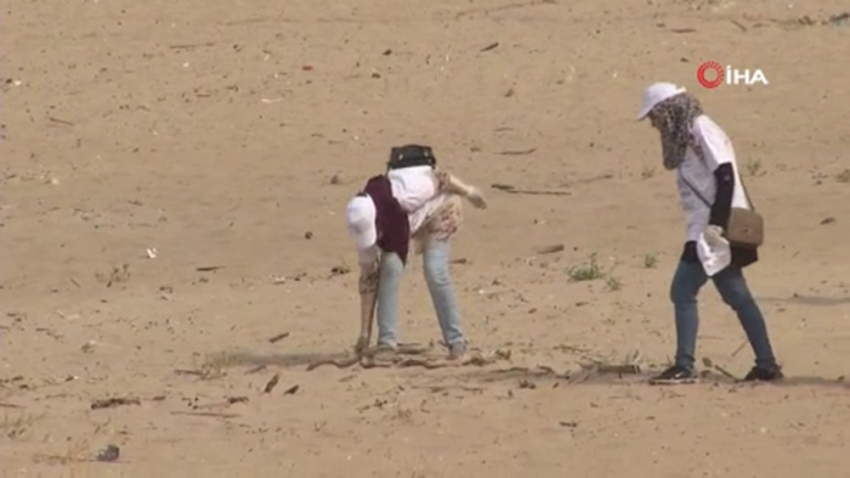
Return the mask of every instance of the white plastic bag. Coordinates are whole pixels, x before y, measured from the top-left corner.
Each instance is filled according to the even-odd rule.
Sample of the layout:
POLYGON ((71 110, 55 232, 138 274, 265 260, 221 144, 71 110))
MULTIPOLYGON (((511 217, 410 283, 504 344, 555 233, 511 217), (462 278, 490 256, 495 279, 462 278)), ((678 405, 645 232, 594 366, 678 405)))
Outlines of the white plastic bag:
POLYGON ((705 271, 708 276, 712 277, 727 267, 731 264, 731 248, 729 242, 723 238, 723 245, 713 247, 709 245, 705 238, 705 234, 700 234, 697 244, 697 253, 705 271))

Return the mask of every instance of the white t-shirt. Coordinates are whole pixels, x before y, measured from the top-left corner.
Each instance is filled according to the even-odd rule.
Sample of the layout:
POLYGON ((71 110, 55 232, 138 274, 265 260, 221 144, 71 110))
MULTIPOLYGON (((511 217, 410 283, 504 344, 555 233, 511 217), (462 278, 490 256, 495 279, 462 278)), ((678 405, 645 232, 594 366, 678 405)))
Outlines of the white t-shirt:
POLYGON ((390 170, 387 175, 390 182, 393 194, 401 206, 408 214, 410 225, 411 234, 415 233, 439 208, 446 198, 446 194, 438 194, 438 183, 433 169, 429 166, 417 166, 399 169, 390 170))
MULTIPOLYGON (((393 195, 400 205, 408 214, 411 235, 415 233, 439 208, 444 202, 446 194, 438 194, 438 181, 431 167, 426 165, 390 170, 387 174, 393 195)), ((378 259, 378 248, 376 244, 366 249, 358 251, 358 262, 363 266, 371 266, 378 259)))
POLYGON ((693 121, 691 132, 702 147, 705 158, 701 159, 691 147, 687 148, 685 161, 677 168, 676 178, 682 207, 686 213, 687 223, 687 241, 696 241, 698 256, 707 275, 711 277, 726 268, 731 262, 731 249, 728 241, 723 240, 723 246, 713 247, 708 244, 703 233, 709 222, 711 209, 716 193, 716 181, 713 173, 721 164, 732 164, 734 175, 734 188, 732 202, 732 207, 751 209, 743 189, 733 147, 731 141, 722 129, 706 115, 701 115, 693 121), (688 184, 698 191, 705 202, 698 197, 688 184))
POLYGON ((716 191, 715 171, 720 165, 731 163, 734 171, 735 184, 731 206, 749 209, 750 207, 742 187, 734 150, 731 141, 722 129, 706 115, 701 115, 694 120, 691 131, 703 149, 705 161, 700 158, 691 147, 687 148, 685 160, 677 169, 676 176, 681 205, 687 216, 687 241, 698 241, 703 231, 709 223, 711 209, 710 205, 714 203, 716 191), (702 201, 688 185, 689 182, 709 204, 702 201))

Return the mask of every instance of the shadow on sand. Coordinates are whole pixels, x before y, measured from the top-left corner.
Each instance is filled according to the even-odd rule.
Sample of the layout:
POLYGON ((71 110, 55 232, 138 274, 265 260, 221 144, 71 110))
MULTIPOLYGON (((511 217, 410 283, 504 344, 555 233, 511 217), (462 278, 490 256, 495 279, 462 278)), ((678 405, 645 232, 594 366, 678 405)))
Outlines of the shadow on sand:
POLYGON ((441 358, 434 347, 430 345, 410 344, 399 344, 397 350, 389 350, 383 347, 373 347, 366 350, 359 356, 351 350, 337 352, 323 353, 258 354, 247 351, 222 351, 208 356, 200 368, 205 369, 225 369, 243 366, 260 367, 264 366, 297 367, 304 366, 309 370, 319 365, 328 365, 333 364, 340 368, 345 368, 361 362, 360 358, 374 360, 380 357, 391 357, 400 358, 417 356, 426 361, 437 361, 441 358))
MULTIPOLYGON (((649 380, 658 370, 645 371, 636 369, 633 373, 614 373, 602 371, 593 367, 559 373, 549 366, 495 368, 493 361, 486 364, 461 363, 451 368, 458 372, 451 375, 458 380, 485 383, 495 383, 513 381, 522 384, 548 382, 566 385, 597 384, 620 385, 650 385, 649 380)), ((204 366, 217 368, 254 367, 274 366, 281 367, 308 367, 319 362, 351 362, 354 355, 351 351, 325 353, 258 354, 243 352, 222 352, 210 356, 204 366)), ((789 376, 780 381, 767 384, 737 381, 732 377, 705 369, 700 375, 699 385, 726 385, 738 388, 761 385, 768 385, 776 387, 824 387, 850 390, 850 384, 843 376, 836 378, 829 378, 813 376, 789 376)), ((416 355, 429 355, 426 350, 419 349, 416 355)))
MULTIPOLYGON (((666 386, 671 385, 651 385, 650 380, 658 371, 625 374, 601 373, 591 370, 568 371, 562 374, 556 373, 547 367, 541 367, 530 369, 516 367, 502 370, 474 370, 460 374, 458 378, 467 381, 491 383, 514 381, 521 384, 530 382, 532 383, 549 382, 567 385, 596 384, 666 386)), ((777 387, 824 387, 850 390, 850 384, 842 377, 833 379, 813 376, 793 376, 787 377, 780 381, 770 383, 750 382, 741 382, 721 374, 706 371, 701 374, 698 385, 724 385, 738 388, 765 385, 777 387)))
POLYGON ((794 294, 793 296, 784 298, 772 297, 760 297, 759 300, 764 302, 793 303, 803 305, 821 307, 828 307, 841 306, 850 304, 850 297, 829 297, 817 296, 794 294))
POLYGON ((305 367, 310 364, 319 361, 344 360, 352 357, 351 352, 323 353, 260 354, 256 354, 249 352, 223 352, 222 356, 226 354, 227 367, 254 366, 305 367))

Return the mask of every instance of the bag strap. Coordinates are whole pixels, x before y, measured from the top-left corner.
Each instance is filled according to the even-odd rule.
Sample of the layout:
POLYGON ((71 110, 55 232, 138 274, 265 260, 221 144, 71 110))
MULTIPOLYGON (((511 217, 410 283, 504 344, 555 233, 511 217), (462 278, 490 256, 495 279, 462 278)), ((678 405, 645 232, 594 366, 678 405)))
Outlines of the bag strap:
MULTIPOLYGON (((737 165, 733 163, 733 172, 737 178, 743 190, 746 200, 749 205, 751 210, 755 213, 755 207, 750 198, 746 187, 743 181, 743 178, 738 170, 737 165)), ((694 193, 711 209, 711 206, 702 195, 700 195, 697 191, 687 180, 682 173, 681 177, 683 180, 694 193)), ((694 148, 694 150, 701 162, 709 169, 708 164, 704 155, 702 148, 694 148)))
MULTIPOLYGON (((684 174, 680 174, 680 177, 683 181, 688 187, 708 208, 712 208, 712 204, 708 202, 704 196, 698 192, 698 191, 687 179, 684 174)), ((747 201, 752 211, 755 212, 755 207, 750 199, 746 188, 743 183, 743 179, 739 177, 744 194, 747 201)))
POLYGON ((710 209, 713 206, 705 198, 687 179, 684 174, 685 173, 680 173, 679 176, 692 192, 710 209))
POLYGON ((745 198, 750 206, 751 210, 755 212, 755 207, 750 198, 746 187, 744 184, 743 179, 744 178, 740 176, 740 174, 737 170, 735 171, 741 184, 745 197, 745 198))

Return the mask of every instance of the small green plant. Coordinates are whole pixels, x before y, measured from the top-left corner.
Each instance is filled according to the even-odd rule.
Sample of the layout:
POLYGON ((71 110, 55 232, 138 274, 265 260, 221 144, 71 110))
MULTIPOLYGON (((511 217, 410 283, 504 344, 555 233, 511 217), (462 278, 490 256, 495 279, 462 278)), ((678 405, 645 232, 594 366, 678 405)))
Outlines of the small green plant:
POLYGON ((45 415, 36 416, 32 415, 22 415, 11 420, 8 415, 4 415, 2 422, 0 422, 0 430, 11 440, 22 437, 27 434, 35 422, 43 418, 45 415))
POLYGON ((622 282, 611 274, 616 267, 616 263, 608 272, 604 271, 597 259, 597 253, 590 254, 588 262, 580 266, 574 266, 568 269, 567 273, 570 281, 575 282, 591 281, 600 279, 604 279, 607 289, 611 291, 616 291, 622 289, 622 282))
POLYGON ((653 254, 646 254, 644 257, 643 265, 644 263, 644 268, 651 269, 656 267, 658 263, 658 258, 656 254, 652 253, 653 254))
POLYGON ((605 279, 606 287, 611 291, 619 291, 622 287, 622 282, 614 276, 608 275, 605 279))
POLYGON ((644 181, 651 178, 655 175, 656 169, 653 167, 648 166, 643 168, 641 172, 641 177, 644 181))
POLYGON ((840 183, 850 183, 850 169, 846 169, 836 175, 836 180, 840 183))
POLYGON ((51 453, 47 454, 41 453, 36 454, 33 458, 36 463, 45 463, 53 465, 67 466, 71 468, 69 476, 73 477, 85 475, 85 473, 78 473, 83 466, 93 459, 92 444, 98 440, 100 436, 107 434, 107 428, 112 421, 108 420, 104 423, 100 424, 96 424, 92 434, 72 440, 69 436, 67 450, 63 453, 51 453))
POLYGON ((615 263, 611 268, 605 275, 605 282, 607 290, 613 292, 618 291, 622 288, 623 284, 613 273, 619 263, 615 263))
POLYGON ((759 176, 765 174, 761 169, 761 161, 759 160, 749 159, 745 165, 746 170, 749 176, 759 176))
POLYGON ((589 281, 603 278, 605 275, 601 267, 598 263, 596 252, 590 255, 588 264, 580 266, 574 266, 568 269, 567 272, 570 280, 574 282, 589 281))
POLYGON ((220 352, 206 355, 205 359, 195 374, 203 380, 213 380, 227 376, 227 369, 235 366, 239 364, 239 358, 234 354, 223 352, 220 352))

